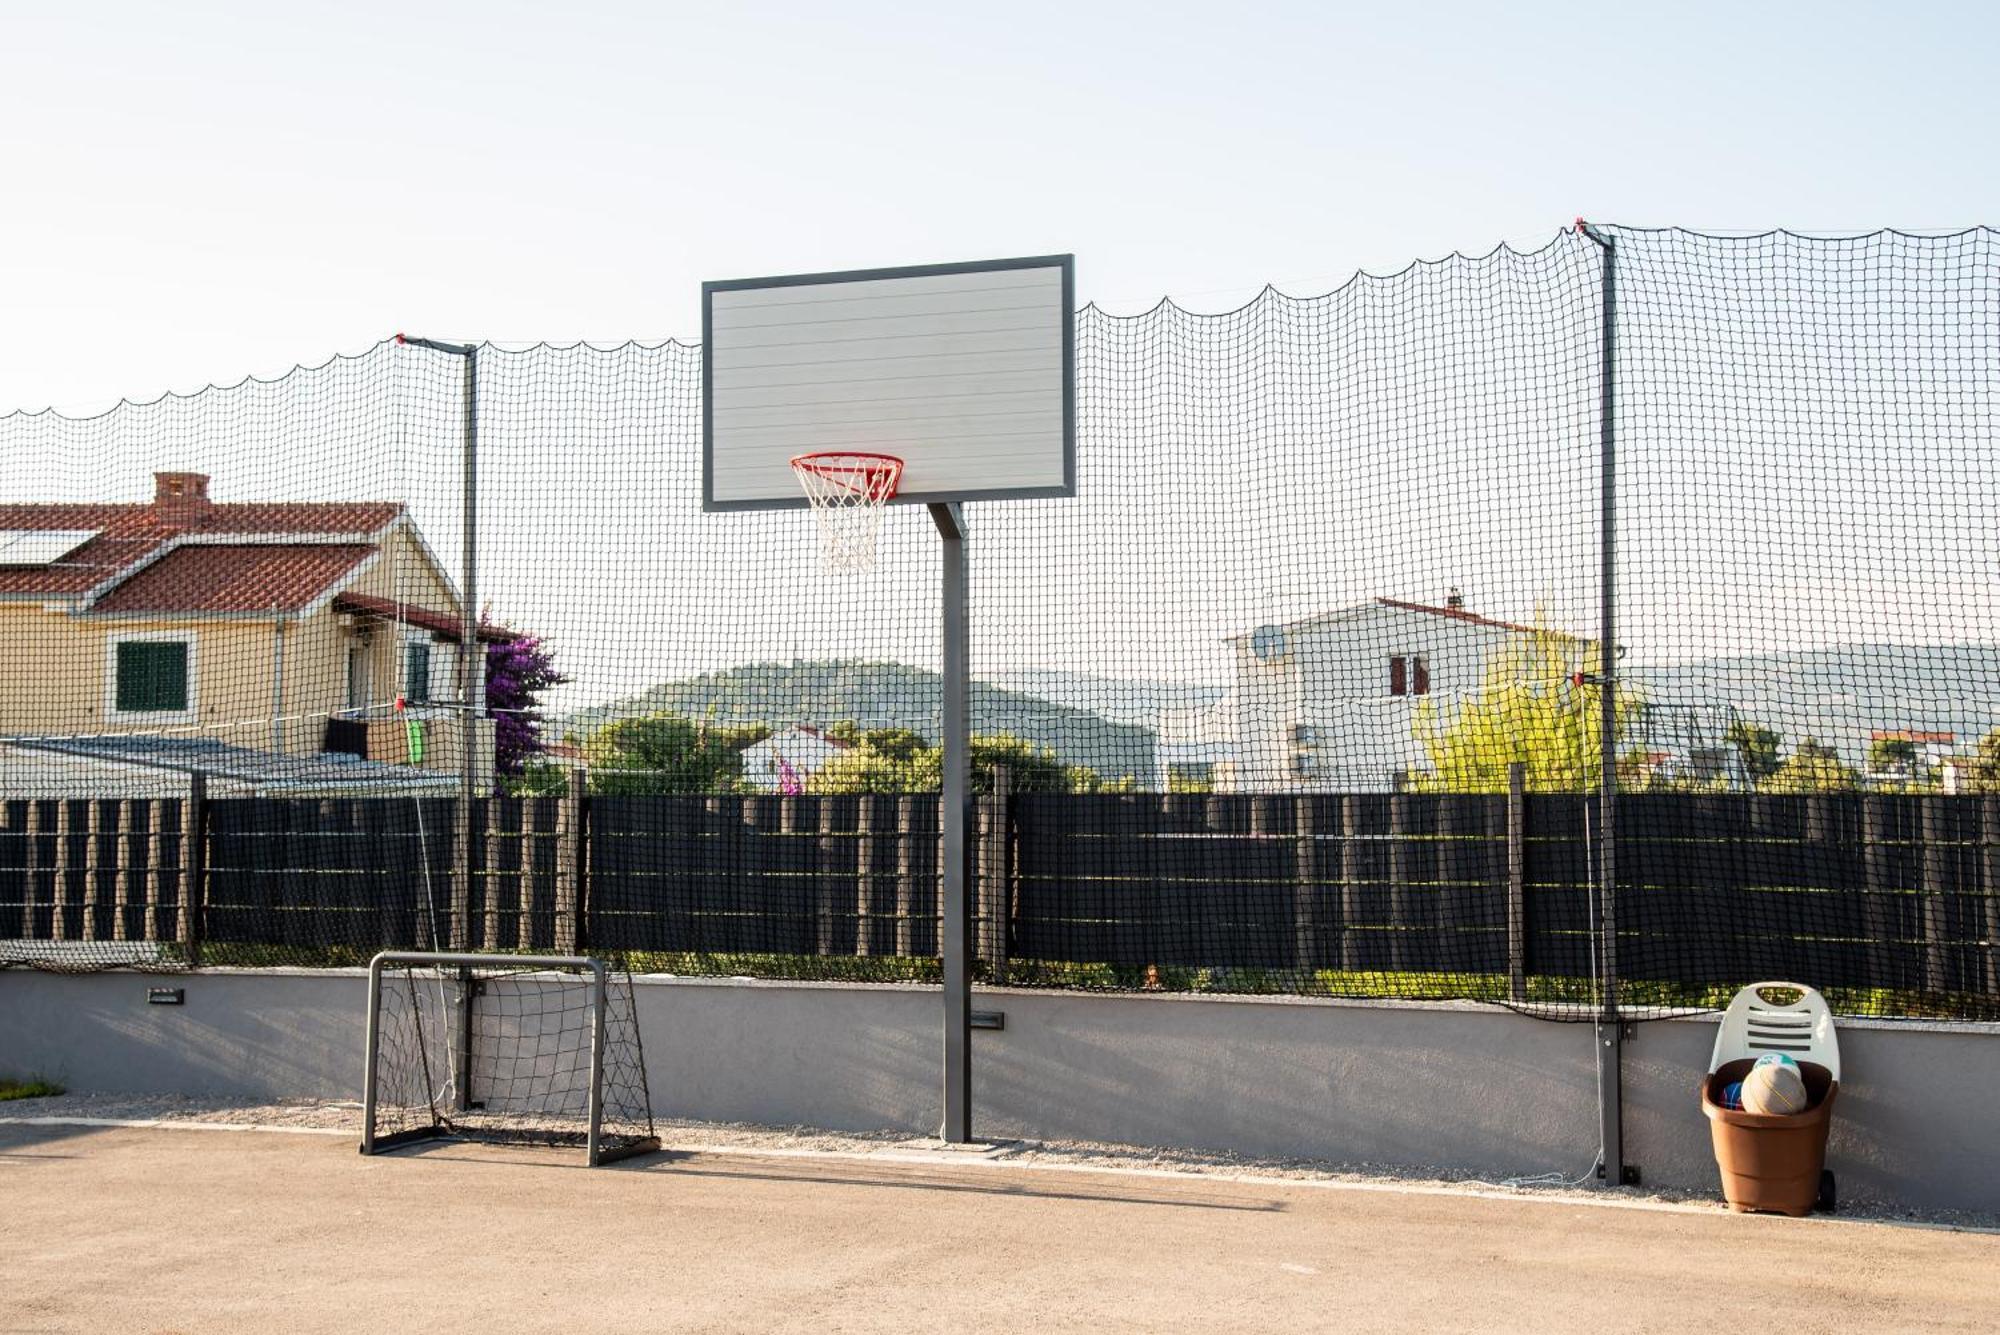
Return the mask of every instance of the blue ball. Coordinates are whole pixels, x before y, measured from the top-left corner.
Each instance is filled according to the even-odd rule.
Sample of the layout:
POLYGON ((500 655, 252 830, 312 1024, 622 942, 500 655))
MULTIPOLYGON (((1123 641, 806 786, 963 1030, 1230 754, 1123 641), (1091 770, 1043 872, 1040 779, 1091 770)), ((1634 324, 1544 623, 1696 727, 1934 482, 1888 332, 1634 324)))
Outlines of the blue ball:
POLYGON ((1726 1109, 1735 1110, 1742 1110, 1742 1081, 1735 1081, 1725 1085, 1721 1093, 1720 1106, 1726 1109))

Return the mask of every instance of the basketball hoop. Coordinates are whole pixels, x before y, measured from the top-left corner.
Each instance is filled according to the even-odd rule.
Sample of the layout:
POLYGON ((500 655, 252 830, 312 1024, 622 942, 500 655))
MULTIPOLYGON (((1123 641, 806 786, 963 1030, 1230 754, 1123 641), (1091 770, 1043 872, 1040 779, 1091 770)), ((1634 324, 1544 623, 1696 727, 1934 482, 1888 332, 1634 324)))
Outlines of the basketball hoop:
POLYGON ((896 495, 903 467, 901 458, 878 453, 820 452, 794 457, 789 461, 812 507, 820 531, 822 554, 829 568, 839 572, 861 572, 873 568, 882 514, 886 503, 896 495))

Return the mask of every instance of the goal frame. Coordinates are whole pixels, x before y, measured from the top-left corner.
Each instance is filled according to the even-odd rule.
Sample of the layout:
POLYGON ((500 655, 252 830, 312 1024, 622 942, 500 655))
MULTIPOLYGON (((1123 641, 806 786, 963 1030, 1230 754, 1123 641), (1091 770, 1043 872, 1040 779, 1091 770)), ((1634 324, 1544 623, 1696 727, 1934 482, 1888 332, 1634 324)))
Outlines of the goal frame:
MULTIPOLYGON (((606 1148, 602 1142, 604 1067, 608 1009, 608 967, 602 959, 577 955, 529 955, 452 952, 382 951, 371 959, 368 976, 361 1153, 368 1156, 419 1141, 456 1138, 457 1133, 443 1122, 377 1136, 382 985, 386 969, 412 967, 506 970, 551 969, 588 972, 591 1045, 587 1102, 586 1163, 590 1168, 660 1150, 658 1136, 644 1137, 606 1148)), ((464 1017, 469 1028, 471 999, 467 998, 464 1017)))

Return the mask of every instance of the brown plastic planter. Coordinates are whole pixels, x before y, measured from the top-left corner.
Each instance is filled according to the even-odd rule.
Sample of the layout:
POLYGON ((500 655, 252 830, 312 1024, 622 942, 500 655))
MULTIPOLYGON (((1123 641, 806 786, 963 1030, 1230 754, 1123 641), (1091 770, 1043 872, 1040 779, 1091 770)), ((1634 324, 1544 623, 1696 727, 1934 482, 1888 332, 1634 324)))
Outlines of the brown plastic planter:
POLYGON ((1727 1062, 1704 1079, 1701 1092, 1702 1111, 1710 1119, 1713 1143, 1725 1197, 1732 1211, 1772 1211, 1794 1216, 1808 1215, 1819 1200, 1831 1111, 1838 1087, 1827 1068, 1811 1062, 1799 1062, 1808 1097, 1807 1111, 1792 1115, 1764 1115, 1724 1108, 1719 1101, 1725 1085, 1742 1079, 1755 1062, 1751 1058, 1727 1062))

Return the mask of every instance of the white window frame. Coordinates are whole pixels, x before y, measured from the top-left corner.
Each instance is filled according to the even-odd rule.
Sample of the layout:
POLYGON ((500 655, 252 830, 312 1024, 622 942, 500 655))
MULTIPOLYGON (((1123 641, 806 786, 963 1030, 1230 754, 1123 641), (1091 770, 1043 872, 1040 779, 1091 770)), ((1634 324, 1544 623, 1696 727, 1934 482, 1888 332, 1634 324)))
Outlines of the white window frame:
POLYGON ((452 715, 457 711, 457 644, 427 631, 406 628, 400 640, 396 666, 396 696, 401 697, 407 684, 409 645, 420 644, 429 649, 429 671, 426 685, 428 698, 424 702, 409 701, 407 707, 412 716, 420 718, 452 715), (440 691, 440 673, 445 677, 440 691))
POLYGON ((373 649, 368 640, 360 635, 349 635, 345 641, 347 651, 344 666, 343 692, 346 698, 346 713, 351 714, 365 714, 375 706, 374 692, 373 649), (355 666, 358 658, 360 665, 359 679, 357 683, 355 666), (357 684, 360 688, 360 699, 355 699, 357 684))
POLYGON ((105 643, 104 696, 105 700, 104 717, 108 722, 129 723, 193 723, 199 720, 199 638, 194 630, 135 631, 107 633, 105 643), (126 711, 118 709, 118 646, 128 642, 180 642, 187 648, 187 708, 179 711, 150 710, 126 711))
POLYGON ((407 699, 411 646, 421 645, 430 651, 433 647, 433 638, 428 632, 405 629, 399 640, 394 671, 394 698, 404 700, 406 708, 415 710, 427 708, 430 703, 429 692, 434 676, 434 662, 427 662, 426 683, 426 700, 420 701, 407 699))

